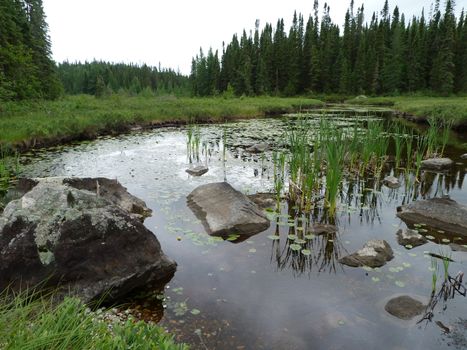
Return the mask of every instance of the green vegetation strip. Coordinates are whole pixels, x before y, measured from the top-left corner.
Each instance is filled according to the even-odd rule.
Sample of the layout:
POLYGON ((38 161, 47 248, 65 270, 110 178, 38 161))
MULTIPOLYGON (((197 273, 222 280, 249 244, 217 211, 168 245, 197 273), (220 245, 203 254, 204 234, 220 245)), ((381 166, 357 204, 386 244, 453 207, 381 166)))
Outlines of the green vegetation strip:
POLYGON ((51 298, 40 297, 36 295, 21 293, 12 298, 4 294, 0 295, 0 349, 10 350, 41 349, 118 349, 149 349, 184 350, 189 348, 183 344, 178 345, 174 343, 172 337, 161 328, 153 324, 135 320, 121 321, 107 321, 90 310, 76 298, 65 298, 60 304, 54 304, 51 298))
POLYGON ((356 98, 345 102, 350 104, 388 106, 399 112, 407 113, 412 116, 414 121, 426 122, 431 118, 440 118, 447 121, 453 121, 453 128, 467 128, 467 97, 414 97, 402 96, 400 97, 382 97, 356 98))
POLYGON ((192 98, 127 96, 115 94, 107 98, 98 99, 87 95, 69 96, 56 101, 16 102, 8 102, 0 105, 0 144, 25 148, 74 140, 85 139, 90 139, 100 134, 110 134, 129 130, 131 126, 143 126, 174 123, 185 123, 191 120, 199 122, 216 122, 232 120, 238 118, 248 118, 265 116, 298 111, 303 108, 308 108, 322 105, 321 101, 304 98, 280 98, 272 97, 238 98, 227 99, 221 98, 192 98))

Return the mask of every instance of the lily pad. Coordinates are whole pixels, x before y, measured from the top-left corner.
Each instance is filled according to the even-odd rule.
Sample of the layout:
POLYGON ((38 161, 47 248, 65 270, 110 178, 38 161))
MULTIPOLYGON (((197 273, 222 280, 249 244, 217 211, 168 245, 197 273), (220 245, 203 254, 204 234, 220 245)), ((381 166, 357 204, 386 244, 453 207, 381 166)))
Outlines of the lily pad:
POLYGON ((296 251, 297 251, 301 250, 301 246, 298 244, 292 244, 289 246, 291 250, 296 251))
POLYGON ((266 237, 269 239, 274 240, 280 240, 280 236, 276 235, 270 235, 266 237))
POLYGON ((380 278, 375 276, 373 276, 372 279, 373 282, 379 282, 380 280, 380 278))
POLYGON ((297 236, 295 235, 289 235, 286 237, 290 240, 296 240, 297 238, 297 236))
POLYGON ((399 280, 396 280, 395 283, 398 287, 402 288, 405 287, 405 283, 399 280))
POLYGON ((196 315, 200 314, 201 311, 197 309, 192 309, 191 312, 191 314, 196 315))
POLYGON ((307 256, 311 255, 311 251, 307 249, 302 249, 301 252, 303 255, 307 256))

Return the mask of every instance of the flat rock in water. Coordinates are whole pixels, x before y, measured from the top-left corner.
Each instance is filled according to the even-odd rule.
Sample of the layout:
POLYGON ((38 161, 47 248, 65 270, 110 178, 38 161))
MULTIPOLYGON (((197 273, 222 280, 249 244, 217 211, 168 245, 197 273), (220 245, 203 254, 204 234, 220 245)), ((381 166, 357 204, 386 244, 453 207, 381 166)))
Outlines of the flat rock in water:
POLYGON ((418 315, 422 314, 424 311, 426 306, 419 301, 409 296, 404 295, 393 298, 387 302, 385 306, 385 310, 390 314, 400 319, 409 320, 418 315))
POLYGON ((428 242, 428 241, 425 237, 420 234, 419 234, 417 230, 409 229, 399 229, 396 234, 397 235, 397 239, 399 244, 405 246, 409 246, 416 247, 424 244, 428 242))
POLYGON ((376 267, 380 267, 386 264, 386 262, 392 260, 393 256, 393 252, 389 244, 384 240, 369 240, 363 247, 363 248, 354 253, 344 257, 339 260, 340 263, 353 267, 367 266, 372 268, 376 267))
POLYGON ((248 197, 248 198, 261 208, 263 209, 270 208, 274 207, 276 205, 277 201, 276 195, 272 193, 257 193, 255 194, 246 196, 248 197))
POLYGON ((393 176, 388 176, 384 178, 383 183, 386 186, 393 189, 400 187, 400 184, 399 179, 393 176))
POLYGON ((266 143, 257 143, 259 144, 255 144, 247 148, 246 151, 250 152, 251 153, 261 153, 266 151, 269 149, 269 145, 266 143))
POLYGON ((422 161, 421 164, 421 168, 427 170, 432 170, 436 171, 448 169, 455 163, 450 159, 448 158, 430 158, 432 159, 427 159, 422 161))
POLYGON ((467 238, 467 207, 463 205, 459 204, 455 201, 448 198, 434 198, 432 199, 416 201, 397 208, 397 216, 400 218, 409 226, 417 224, 424 224, 432 228, 443 231, 449 234, 456 234, 467 238))
POLYGON ((186 169, 186 171, 187 173, 193 176, 201 176, 209 171, 208 167, 202 166, 195 166, 197 167, 186 169))
POLYGON ((450 248, 454 251, 467 252, 467 245, 462 245, 454 243, 450 243, 452 244, 449 244, 450 248))
POLYGON ((47 178, 20 181, 21 198, 10 201, 0 217, 0 291, 8 287, 17 290, 35 286, 42 282, 44 287, 58 288, 59 292, 75 294, 85 302, 93 300, 115 300, 136 289, 164 282, 171 278, 176 268, 176 263, 165 256, 155 235, 142 224, 143 219, 150 211, 144 202, 128 193, 116 180, 100 178, 47 178))
POLYGON ((336 226, 328 224, 323 224, 315 223, 310 226, 308 230, 309 230, 309 232, 316 235, 333 234, 337 232, 338 230, 336 226))
POLYGON ((224 182, 203 185, 198 187, 189 194, 187 198, 188 205, 197 218, 201 220, 206 229, 209 234, 219 236, 227 236, 230 234, 238 234, 241 236, 248 237, 263 231, 269 227, 270 222, 258 206, 245 195, 235 189, 229 184, 224 182))

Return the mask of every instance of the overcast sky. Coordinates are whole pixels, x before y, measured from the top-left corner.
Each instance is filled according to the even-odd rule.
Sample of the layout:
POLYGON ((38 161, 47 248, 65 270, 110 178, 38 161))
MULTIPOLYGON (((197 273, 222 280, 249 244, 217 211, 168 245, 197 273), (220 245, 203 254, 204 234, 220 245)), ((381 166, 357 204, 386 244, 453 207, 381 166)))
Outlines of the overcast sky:
MULTIPOLYGON (((248 31, 254 28, 255 19, 259 19, 261 28, 266 22, 275 23, 279 17, 285 19, 287 28, 291 21, 294 10, 303 13, 306 19, 312 11, 313 0, 169 0, 162 1, 145 0, 43 0, 52 44, 53 57, 57 62, 100 59, 115 62, 130 62, 157 66, 160 62, 163 67, 169 67, 187 74, 190 70, 191 58, 199 51, 200 45, 206 50, 211 46, 215 49, 221 49, 222 41, 229 42, 234 33, 241 33, 244 28, 248 31)), ((391 12, 396 5, 409 17, 420 14, 423 7, 429 12, 431 0, 390 0, 391 12)), ((328 0, 334 22, 342 25, 350 0, 328 0)), ((356 0, 355 7, 364 3, 366 19, 370 19, 373 11, 381 11, 384 0, 356 0)), ((467 6, 467 0, 457 0, 456 10, 467 6)), ((325 3, 320 0, 320 10, 325 3)))

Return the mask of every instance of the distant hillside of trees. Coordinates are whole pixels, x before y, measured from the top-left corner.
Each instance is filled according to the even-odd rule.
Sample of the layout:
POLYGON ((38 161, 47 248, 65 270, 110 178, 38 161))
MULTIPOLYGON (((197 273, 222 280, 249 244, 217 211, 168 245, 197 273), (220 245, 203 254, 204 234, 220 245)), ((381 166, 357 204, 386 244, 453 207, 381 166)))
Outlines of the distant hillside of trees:
POLYGON ((268 23, 260 30, 258 20, 254 32, 248 35, 244 30, 241 37, 234 35, 230 43, 224 47, 221 56, 210 49, 206 54, 202 51, 192 60, 191 79, 193 94, 199 96, 215 95, 227 91, 240 95, 260 95, 265 94, 289 96, 306 93, 331 93, 379 95, 418 92, 433 92, 444 95, 467 92, 467 15, 463 9, 459 19, 455 16, 453 0, 447 0, 442 6, 438 0, 432 6, 428 17, 423 11, 419 17, 407 18, 396 7, 391 15, 387 0, 379 14, 373 13, 370 21, 365 21, 363 5, 355 10, 353 0, 346 14, 343 32, 331 21, 329 5, 325 4, 322 19, 318 19, 319 3, 314 0, 314 14, 309 16, 306 23, 302 14, 294 13, 292 25, 287 35, 284 26, 284 19, 279 19, 275 27, 268 23))
POLYGON ((156 68, 145 65, 140 66, 131 64, 102 62, 103 61, 92 61, 94 62, 76 63, 72 63, 64 62, 58 65, 58 72, 61 81, 67 94, 80 94, 82 93, 100 96, 114 92, 124 91, 131 94, 137 94, 144 92, 163 94, 169 94, 185 95, 190 94, 190 85, 188 77, 169 69, 156 68))
POLYGON ((62 88, 55 69, 55 65, 51 58, 51 44, 47 33, 48 29, 43 10, 42 0, 0 0, 0 100, 35 98, 55 98, 60 95, 62 88))

